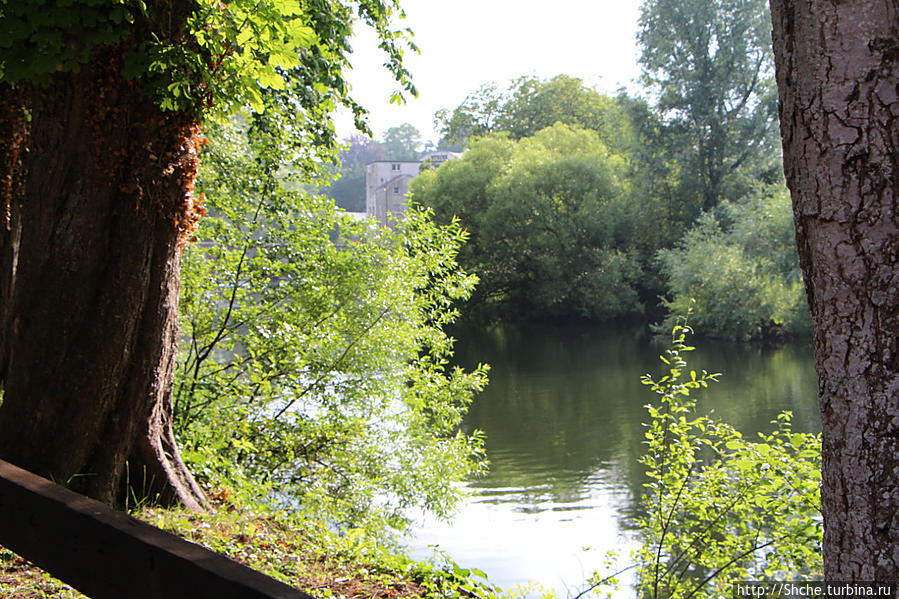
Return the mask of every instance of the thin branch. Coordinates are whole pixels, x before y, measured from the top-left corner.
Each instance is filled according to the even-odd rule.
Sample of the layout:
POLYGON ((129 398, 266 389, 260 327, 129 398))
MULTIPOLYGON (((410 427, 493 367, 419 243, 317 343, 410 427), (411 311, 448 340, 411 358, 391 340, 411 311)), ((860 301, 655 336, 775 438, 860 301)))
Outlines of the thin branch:
POLYGON ((636 568, 639 564, 632 564, 632 565, 625 567, 597 582, 592 584, 573 597, 572 599, 579 599, 596 588, 604 584, 613 578, 629 570, 636 568))
POLYGON ((659 540, 655 562, 654 581, 653 598, 658 599, 658 586, 660 577, 659 572, 662 551, 664 544, 664 540, 666 536, 677 505, 680 501, 681 496, 692 473, 696 462, 692 462, 686 474, 683 479, 667 518, 663 526, 661 536, 659 540))
POLYGON ((296 397, 289 402, 275 415, 275 419, 279 418, 300 399, 324 380, 325 376, 332 372, 337 366, 341 364, 352 348, 363 338, 391 311, 389 307, 383 310, 374 321, 371 322, 362 332, 362 333, 350 342, 338 358, 333 362, 329 368, 325 369, 314 382, 309 385, 296 397))
POLYGON ((758 550, 773 544, 787 537, 783 536, 778 538, 769 540, 769 541, 760 545, 756 545, 744 552, 734 557, 725 564, 711 573, 683 599, 689 599, 698 592, 701 588, 723 571, 738 561, 758 550))
POLYGON ((720 519, 734 507, 738 501, 742 499, 752 485, 745 484, 740 492, 726 508, 722 509, 714 519, 708 523, 704 530, 699 533, 694 541, 689 545, 677 556, 670 562, 663 576, 667 575, 670 571, 674 569, 677 564, 697 543, 700 539, 702 535, 706 535, 711 532, 720 519))

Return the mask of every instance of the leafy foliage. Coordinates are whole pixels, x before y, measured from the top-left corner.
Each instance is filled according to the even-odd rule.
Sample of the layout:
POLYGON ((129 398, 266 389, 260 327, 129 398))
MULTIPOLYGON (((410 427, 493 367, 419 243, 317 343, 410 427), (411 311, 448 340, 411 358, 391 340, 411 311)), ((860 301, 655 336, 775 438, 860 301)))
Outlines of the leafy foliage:
POLYGON ((140 13, 138 6, 144 4, 120 0, 86 0, 82 2, 56 2, 38 1, 20 2, 4 0, 0 3, 0 81, 14 83, 24 80, 31 80, 45 84, 49 83, 51 75, 58 71, 74 71, 87 62, 92 49, 98 45, 113 44, 122 40, 140 13))
POLYGON ((617 101, 585 86, 580 79, 563 75, 559 75, 544 82, 533 77, 521 77, 511 82, 508 89, 502 89, 494 85, 486 85, 467 97, 460 106, 451 111, 445 110, 438 112, 437 117, 445 143, 465 144, 470 138, 506 131, 513 140, 532 136, 541 130, 558 123, 596 131, 607 146, 618 152, 628 149, 634 141, 634 133, 626 114, 617 101))
POLYGON ((413 200, 434 210, 437 221, 447 223, 457 218, 472 236, 458 257, 465 268, 478 274, 481 282, 470 304, 490 312, 497 309, 521 317, 579 317, 601 319, 640 311, 635 285, 641 274, 639 263, 628 242, 626 234, 633 211, 626 200, 625 159, 607 148, 595 131, 576 129, 560 123, 515 142, 502 133, 475 140, 464 157, 422 174, 410 184, 413 200))
POLYGON ((384 148, 385 155, 385 159, 402 161, 405 160, 416 160, 419 155, 419 150, 422 145, 421 138, 421 133, 415 127, 408 123, 404 123, 398 126, 389 128, 384 134, 382 144, 384 148))
POLYGON ((641 8, 639 41, 643 48, 641 59, 645 81, 658 94, 657 111, 665 119, 676 142, 668 148, 681 164, 697 175, 703 210, 712 209, 722 197, 733 199, 740 194, 741 177, 748 172, 750 179, 760 175, 778 178, 779 141, 775 139, 776 102, 770 34, 771 22, 765 0, 727 0, 712 2, 701 0, 645 0, 641 8))
MULTIPOLYGON (((470 162, 481 161, 483 174, 456 164, 434 179, 444 181, 465 170, 470 181, 456 186, 443 183, 419 197, 442 218, 455 213, 472 233, 471 247, 463 250, 462 261, 482 277, 482 285, 469 306, 505 303, 517 316, 552 318, 559 316, 601 318, 653 312, 670 279, 672 302, 663 302, 656 315, 683 313, 687 306, 679 299, 693 286, 720 287, 711 269, 683 282, 669 271, 675 268, 670 261, 653 261, 657 253, 677 245, 706 207, 717 205, 721 198, 730 198, 733 204, 748 202, 762 182, 779 180, 776 153, 769 145, 773 122, 769 51, 761 46, 765 31, 759 23, 766 9, 756 4, 705 7, 690 14, 684 6, 652 1, 644 4, 641 39, 646 80, 661 94, 657 107, 621 94, 613 100, 590 89, 573 77, 559 76, 547 81, 521 77, 506 90, 493 85, 484 86, 454 110, 438 113, 445 139, 470 144, 470 162), (618 200, 599 212, 586 197, 575 202, 585 208, 577 217, 587 229, 601 220, 600 245, 616 253, 590 258, 596 239, 577 239, 586 249, 582 263, 605 261, 602 279, 559 278, 560 264, 573 263, 564 248, 577 236, 568 229, 556 229, 562 243, 540 242, 542 220, 524 216, 531 208, 528 177, 535 177, 512 156, 499 168, 509 191, 501 201, 497 186, 475 191, 496 161, 484 155, 482 138, 506 134, 509 141, 524 142, 557 122, 594 131, 603 147, 615 157, 618 200), (668 51, 694 55, 706 70, 699 73, 676 71, 680 66, 668 62, 668 51), (737 57, 716 45, 737 34, 749 36, 738 43, 750 55, 737 57), (572 280, 583 290, 584 302, 560 300, 572 280), (511 213, 498 215, 488 227, 488 211, 503 201, 511 213), (526 228, 536 242, 509 242, 522 237, 526 228), (529 296, 534 300, 517 301, 517 289, 529 296), (728 64, 739 70, 732 79, 728 64), (559 294, 545 293, 551 284, 559 294)), ((739 264, 725 284, 736 301, 749 286, 751 298, 766 294, 760 309, 731 315, 733 321, 707 326, 705 307, 700 307, 700 323, 707 333, 743 338, 794 334, 803 329, 801 303, 792 302, 798 288, 785 272, 786 289, 774 289, 781 279, 749 280, 763 266, 739 264), (759 314, 773 314, 769 322, 759 322, 759 314)), ((541 175, 548 181, 581 176, 561 168, 560 163, 541 175)), ((572 183, 564 194, 584 194, 572 183)), ((550 212, 536 208, 544 219, 554 219, 550 212)))
MULTIPOLYGON (((805 334, 811 329, 795 244, 790 200, 784 188, 768 188, 738 204, 725 203, 720 208, 718 217, 711 213, 705 213, 674 249, 659 251, 659 258, 668 286, 670 298, 663 301, 670 314, 686 313, 691 307, 695 308, 694 322, 710 335, 738 340, 762 339, 766 340, 805 334)), ((662 327, 672 327, 673 316, 662 327)))
POLYGON ((453 344, 441 329, 455 318, 451 303, 468 296, 476 279, 458 268, 454 259, 464 235, 457 224, 437 228, 422 209, 410 211, 398 230, 380 229, 349 219, 328 200, 285 190, 277 162, 289 137, 289 123, 269 111, 215 131, 198 185, 208 195, 210 216, 200 225, 200 243, 186 247, 183 264, 181 351, 175 388, 176 422, 185 456, 198 475, 227 484, 243 484, 260 492, 276 490, 279 498, 328 520, 346 525, 403 526, 403 508, 417 503, 439 514, 447 514, 457 496, 450 482, 483 468, 480 436, 461 433, 458 426, 473 393, 485 384, 484 367, 470 373, 446 366, 453 344))
MULTIPOLYGON (((341 0, 313 2, 294 0, 202 0, 150 4, 140 0, 90 0, 15 2, 1 0, 0 5, 0 81, 13 85, 30 82, 48 86, 54 73, 78 71, 97 48, 118 46, 125 57, 122 74, 131 79, 141 80, 162 109, 190 112, 198 118, 212 114, 220 118, 246 107, 258 112, 266 108, 265 96, 276 96, 283 111, 290 110, 296 147, 330 154, 336 142, 330 115, 338 105, 353 111, 358 129, 368 132, 363 108, 351 98, 344 76, 355 22, 374 28, 387 59, 385 64, 406 93, 417 93, 401 60, 406 47, 416 51, 408 29, 395 29, 393 20, 404 17, 397 0, 341 0)), ((395 92, 396 99, 402 101, 402 92, 395 92)))
MULTIPOLYGON (((623 280, 624 295, 596 299, 603 304, 591 317, 652 312, 668 278, 673 299, 660 305, 672 314, 684 313, 690 285, 723 291, 718 323, 707 324, 708 311, 701 305, 699 319, 705 333, 744 339, 792 335, 805 329, 802 300, 794 301, 800 288, 790 273, 770 274, 767 257, 748 263, 763 254, 736 255, 733 244, 719 257, 714 253, 725 248, 704 246, 709 266, 721 261, 729 276, 715 280, 722 272, 711 266, 701 273, 698 264, 688 269, 696 278, 679 277, 671 260, 651 261, 658 251, 671 249, 701 217, 724 201, 734 205, 752 202, 760 185, 778 185, 782 179, 775 125, 776 109, 767 4, 761 0, 709 2, 686 0, 647 0, 642 4, 639 39, 642 49, 643 80, 656 99, 654 106, 621 93, 612 99, 584 86, 580 80, 562 75, 543 81, 530 77, 519 78, 506 87, 486 84, 456 108, 437 113, 445 143, 467 144, 474 153, 479 139, 505 133, 509 140, 524 141, 558 122, 595 131, 603 145, 624 162, 617 175, 627 201, 619 201, 613 215, 602 215, 615 231, 612 246, 626 261, 610 260, 604 288, 623 280), (724 310, 728 308, 735 310, 726 320, 724 310), (738 305, 744 294, 753 299, 738 305)), ((509 226, 484 227, 478 214, 493 204, 492 192, 472 193, 476 184, 440 187, 443 200, 430 193, 423 201, 435 207, 439 217, 448 204, 472 232, 471 255, 464 249, 463 261, 482 276, 483 285, 471 305, 512 300, 512 290, 536 283, 527 291, 536 301, 526 303, 525 317, 583 316, 591 312, 569 302, 541 298, 540 283, 553 280, 564 295, 565 281, 551 278, 550 269, 522 267, 520 255, 533 263, 565 262, 563 244, 509 244, 514 215, 508 215, 509 226)), ((526 226, 536 225, 534 236, 540 236, 538 221, 526 221, 526 226)), ((493 168, 493 160, 487 160, 484 169, 493 168)), ((526 182, 515 188, 525 194, 526 182)), ((522 195, 521 211, 529 205, 522 195)), ((727 222, 726 207, 719 216, 727 222)), ((594 288, 585 295, 597 298, 594 288)))
POLYGON ((820 577, 822 525, 820 514, 820 436, 791 432, 789 412, 779 415, 772 433, 759 435, 759 441, 748 441, 729 425, 695 413, 695 398, 690 394, 716 380, 719 375, 689 370, 683 355, 693 349, 685 343, 689 328, 681 324, 674 326, 672 346, 661 359, 668 366, 668 373, 656 381, 647 374, 642 380, 659 396, 659 404, 646 406, 650 419, 646 434, 647 451, 642 460, 649 478, 644 503, 646 514, 639 523, 643 544, 637 555, 640 594, 653 599, 728 596, 733 581, 752 579, 796 579, 820 577))
POLYGON ((634 237, 645 249, 646 255, 653 255, 661 248, 672 247, 692 225, 701 212, 702 202, 700 175, 684 159, 682 138, 646 101, 621 94, 616 99, 626 112, 634 128, 636 140, 629 154, 630 162, 629 177, 632 196, 643 212, 643 222, 653 222, 653 227, 643 226, 633 232, 634 237))

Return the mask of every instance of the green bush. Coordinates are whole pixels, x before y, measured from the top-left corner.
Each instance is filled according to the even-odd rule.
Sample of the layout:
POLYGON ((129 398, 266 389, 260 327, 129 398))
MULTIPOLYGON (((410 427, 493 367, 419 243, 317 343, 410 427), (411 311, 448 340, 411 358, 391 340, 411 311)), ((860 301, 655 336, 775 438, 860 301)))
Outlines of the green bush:
MULTIPOLYGON (((689 370, 683 355, 693 349, 685 343, 689 328, 679 324, 673 328, 673 343, 662 359, 668 372, 657 380, 645 374, 642 382, 654 391, 659 401, 647 406, 649 421, 645 435, 646 452, 642 459, 648 477, 638 528, 642 546, 635 553, 638 595, 650 599, 730 596, 733 581, 768 579, 815 579, 823 570, 821 553, 822 525, 819 490, 821 479, 820 436, 792 431, 787 411, 777 418, 772 432, 750 442, 729 425, 695 413, 696 399, 692 393, 716 380, 719 375, 689 370)), ((603 583, 595 574, 596 585, 603 583)))
POLYGON ((522 319, 577 318, 603 320, 641 313, 637 288, 643 272, 634 247, 628 240, 634 215, 627 201, 626 157, 610 150, 595 132, 558 123, 523 139, 512 141, 503 133, 473 140, 463 159, 449 162, 418 177, 411 186, 414 201, 433 209, 438 222, 447 224, 457 219, 470 234, 470 242, 460 251, 459 260, 463 266, 481 279, 467 310, 491 317, 522 319))
POLYGON ((182 342, 174 393, 176 426, 185 456, 195 473, 209 481, 284 502, 336 524, 381 529, 404 526, 404 508, 419 504, 441 515, 449 512, 457 495, 452 482, 484 467, 480 436, 460 433, 459 424, 475 391, 485 385, 485 368, 470 372, 447 367, 453 344, 441 329, 455 318, 453 303, 468 296, 476 280, 458 267, 454 259, 465 234, 455 225, 436 227, 425 210, 411 210, 397 230, 375 228, 371 223, 353 221, 328 200, 286 190, 282 182, 283 124, 269 114, 256 116, 248 123, 210 132, 213 141, 203 163, 199 186, 208 197, 210 216, 201 223, 198 243, 184 248, 181 317, 182 342))
POLYGON ((659 328, 669 331, 677 315, 693 309, 695 325, 710 336, 738 340, 758 340, 805 335, 811 328, 793 234, 792 213, 787 192, 781 188, 758 193, 739 204, 723 203, 717 212, 703 214, 693 228, 687 232, 676 248, 658 251, 659 266, 667 278, 668 296, 662 301, 670 316, 659 328))

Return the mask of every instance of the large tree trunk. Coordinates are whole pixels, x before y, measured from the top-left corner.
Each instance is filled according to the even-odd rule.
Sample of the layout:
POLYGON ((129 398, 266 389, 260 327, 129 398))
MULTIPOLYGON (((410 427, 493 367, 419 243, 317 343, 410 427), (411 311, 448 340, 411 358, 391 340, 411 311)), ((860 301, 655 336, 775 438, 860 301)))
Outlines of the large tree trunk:
POLYGON ((829 579, 895 581, 899 575, 899 310, 899 232, 896 212, 899 196, 899 22, 896 0, 771 0, 786 178, 792 194, 799 251, 813 322, 823 433, 823 495, 825 577, 829 579))
POLYGON ((122 47, 99 51, 80 73, 59 73, 48 88, 0 85, 0 345, 0 382, 3 394, 0 410, 0 457, 107 503, 123 500, 128 485, 137 496, 180 500, 194 509, 204 505, 203 495, 180 459, 171 430, 171 393, 179 283, 179 245, 191 223, 199 128, 185 114, 161 112, 139 85, 121 76, 122 47))

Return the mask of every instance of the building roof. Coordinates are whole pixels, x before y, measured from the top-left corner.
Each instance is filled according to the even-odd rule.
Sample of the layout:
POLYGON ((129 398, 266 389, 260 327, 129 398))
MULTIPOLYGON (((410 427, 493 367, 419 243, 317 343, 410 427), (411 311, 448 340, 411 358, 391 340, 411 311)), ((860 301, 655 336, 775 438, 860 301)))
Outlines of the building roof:
POLYGON ((377 190, 388 187, 404 179, 406 180, 410 180, 416 176, 406 173, 408 174, 400 174, 390 179, 383 183, 376 186, 375 189, 377 190))

